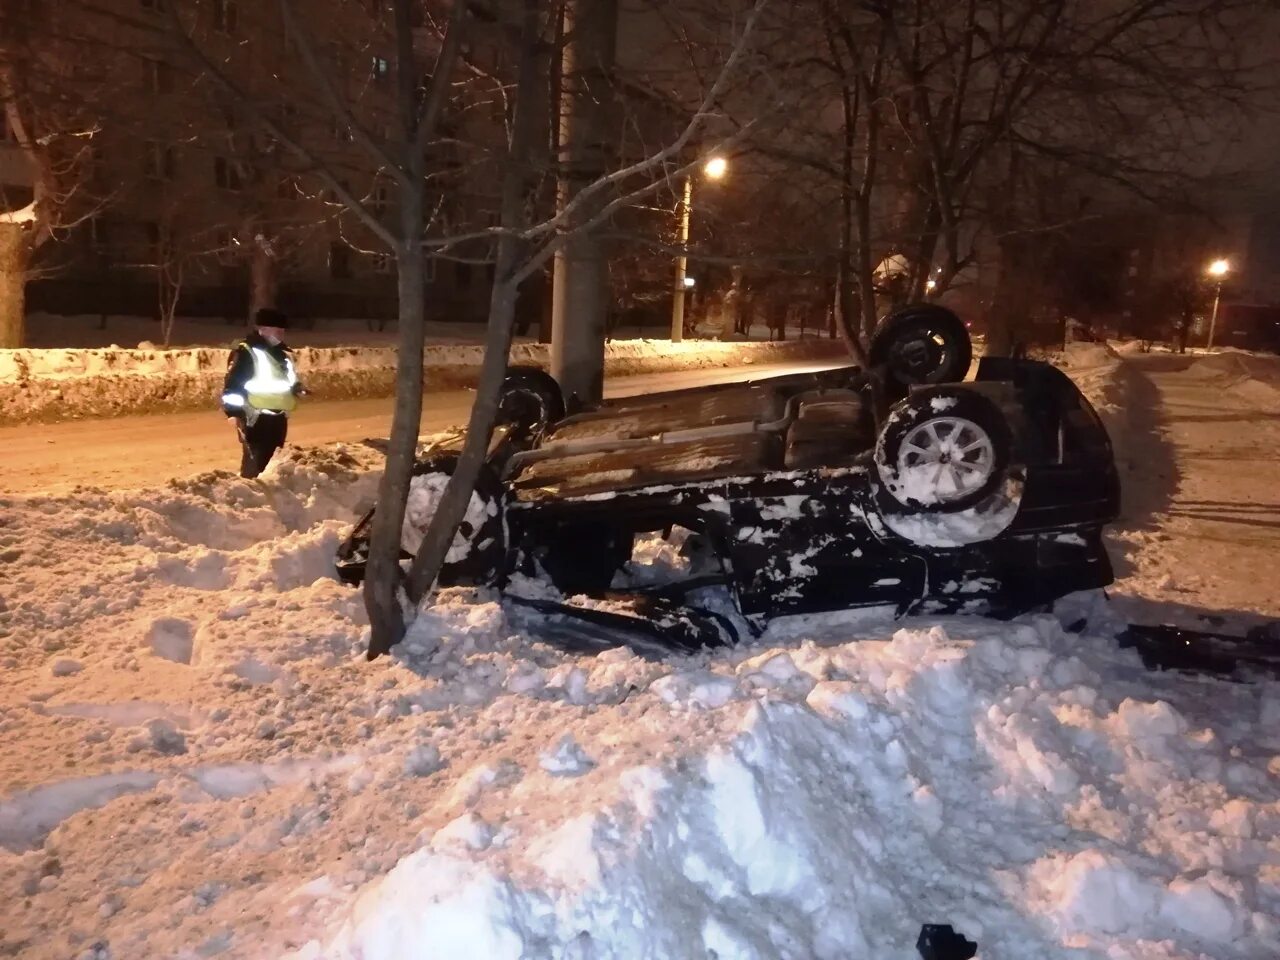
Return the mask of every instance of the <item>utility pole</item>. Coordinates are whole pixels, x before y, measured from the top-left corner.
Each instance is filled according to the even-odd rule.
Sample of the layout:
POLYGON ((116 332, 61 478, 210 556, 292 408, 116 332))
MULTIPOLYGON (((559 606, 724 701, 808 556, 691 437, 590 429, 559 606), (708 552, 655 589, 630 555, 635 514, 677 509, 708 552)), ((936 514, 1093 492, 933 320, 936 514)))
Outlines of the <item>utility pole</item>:
POLYGON ((1227 259, 1216 259, 1208 266, 1207 273, 1216 280, 1215 296, 1212 309, 1207 345, 1207 349, 1212 349, 1214 344, 1217 319, 1223 280, 1232 267, 1227 259))
MULTIPOLYGON (((564 0, 563 46, 558 110, 559 130, 557 212, 563 212, 582 188, 605 174, 614 96, 613 78, 616 50, 617 0, 564 0)), ((577 210, 561 227, 566 236, 555 256, 553 270, 551 372, 562 387, 569 410, 600 401, 603 391, 605 324, 609 296, 605 255, 599 229, 580 228, 599 209, 600 199, 577 210)))
POLYGON ((692 173, 685 178, 681 208, 679 235, 680 252, 677 258, 674 281, 670 338, 673 343, 682 342, 687 288, 687 258, 686 249, 689 239, 692 202, 692 173))

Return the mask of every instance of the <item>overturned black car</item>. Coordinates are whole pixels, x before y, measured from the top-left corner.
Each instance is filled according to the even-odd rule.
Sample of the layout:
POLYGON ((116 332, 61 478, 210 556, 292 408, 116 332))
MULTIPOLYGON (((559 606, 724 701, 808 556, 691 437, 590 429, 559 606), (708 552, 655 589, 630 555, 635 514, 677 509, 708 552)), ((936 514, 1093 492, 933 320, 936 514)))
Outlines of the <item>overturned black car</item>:
MULTIPOLYGON (((984 357, 967 383, 973 352, 963 323, 946 309, 928 304, 902 310, 883 321, 870 347, 870 369, 849 367, 607 401, 595 409, 566 416, 556 382, 539 370, 514 369, 506 382, 501 429, 495 434, 486 469, 440 578, 440 584, 505 586, 516 572, 548 579, 564 598, 610 596, 615 576, 629 560, 636 534, 685 528, 685 548, 702 552, 701 574, 681 583, 630 592, 639 618, 688 626, 688 594, 713 583, 727 586, 747 624, 759 627, 768 617, 892 603, 901 612, 971 612, 1011 617, 1075 591, 1105 586, 1113 580, 1101 529, 1118 514, 1119 489, 1110 443, 1099 417, 1067 376, 1046 362, 984 357)), ((447 442, 421 458, 415 469, 401 546, 412 556, 456 460, 447 442)), ((362 580, 371 511, 338 550, 337 571, 350 584, 362 580)), ((601 616, 588 603, 576 605, 588 618, 601 616)))

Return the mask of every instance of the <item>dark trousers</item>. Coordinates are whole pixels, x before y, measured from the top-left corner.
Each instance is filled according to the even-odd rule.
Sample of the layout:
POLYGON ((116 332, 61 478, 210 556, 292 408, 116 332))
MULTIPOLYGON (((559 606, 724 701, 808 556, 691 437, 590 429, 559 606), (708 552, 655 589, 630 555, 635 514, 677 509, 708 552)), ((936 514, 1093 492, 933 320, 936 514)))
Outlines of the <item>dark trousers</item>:
POLYGON ((240 475, 245 478, 256 478, 267 466, 275 452, 284 444, 287 433, 287 415, 283 414, 261 413, 252 426, 248 426, 243 419, 238 419, 238 430, 242 447, 242 457, 240 475))

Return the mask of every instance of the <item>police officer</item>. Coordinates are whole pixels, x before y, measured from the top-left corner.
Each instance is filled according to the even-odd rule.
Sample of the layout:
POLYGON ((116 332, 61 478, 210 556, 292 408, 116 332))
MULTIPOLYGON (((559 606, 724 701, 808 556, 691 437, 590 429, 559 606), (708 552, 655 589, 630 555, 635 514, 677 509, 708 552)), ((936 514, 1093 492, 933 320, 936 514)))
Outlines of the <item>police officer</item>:
POLYGON ((263 308, 255 314, 255 332, 234 345, 230 354, 221 402, 225 415, 235 423, 242 446, 241 477, 257 478, 286 439, 288 413, 295 408, 297 396, 306 394, 298 379, 291 352, 282 340, 289 321, 279 309, 263 308))

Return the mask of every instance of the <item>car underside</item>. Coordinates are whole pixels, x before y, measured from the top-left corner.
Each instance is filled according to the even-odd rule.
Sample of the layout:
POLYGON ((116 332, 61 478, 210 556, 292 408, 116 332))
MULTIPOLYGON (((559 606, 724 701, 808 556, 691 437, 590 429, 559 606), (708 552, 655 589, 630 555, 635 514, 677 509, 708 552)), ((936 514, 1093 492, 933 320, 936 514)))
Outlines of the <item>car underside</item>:
MULTIPOLYGON (((776 616, 887 604, 906 612, 970 612, 1009 616, 1044 605, 1070 592, 1108 585, 1113 577, 1101 533, 1118 512, 1119 488, 1111 447, 1102 423, 1067 375, 1045 362, 985 357, 968 380, 972 352, 964 326, 948 310, 928 304, 887 317, 872 343, 870 369, 855 366, 616 400, 566 417, 555 380, 538 370, 514 369, 507 378, 501 419, 484 472, 438 582, 506 588, 515 579, 542 578, 556 588, 562 609, 607 622, 610 614, 582 598, 621 599, 614 580, 628 562, 636 535, 681 530, 685 549, 699 558, 686 580, 628 593, 632 615, 659 637, 697 646, 709 618, 688 600, 691 592, 714 584, 727 588, 749 628, 776 616)), ((456 461, 457 435, 432 448, 416 465, 401 548, 411 558, 456 461)), ((363 577, 370 513, 338 551, 338 573, 353 584, 363 577)), ((724 636, 724 616, 715 616, 711 627, 724 636)))

